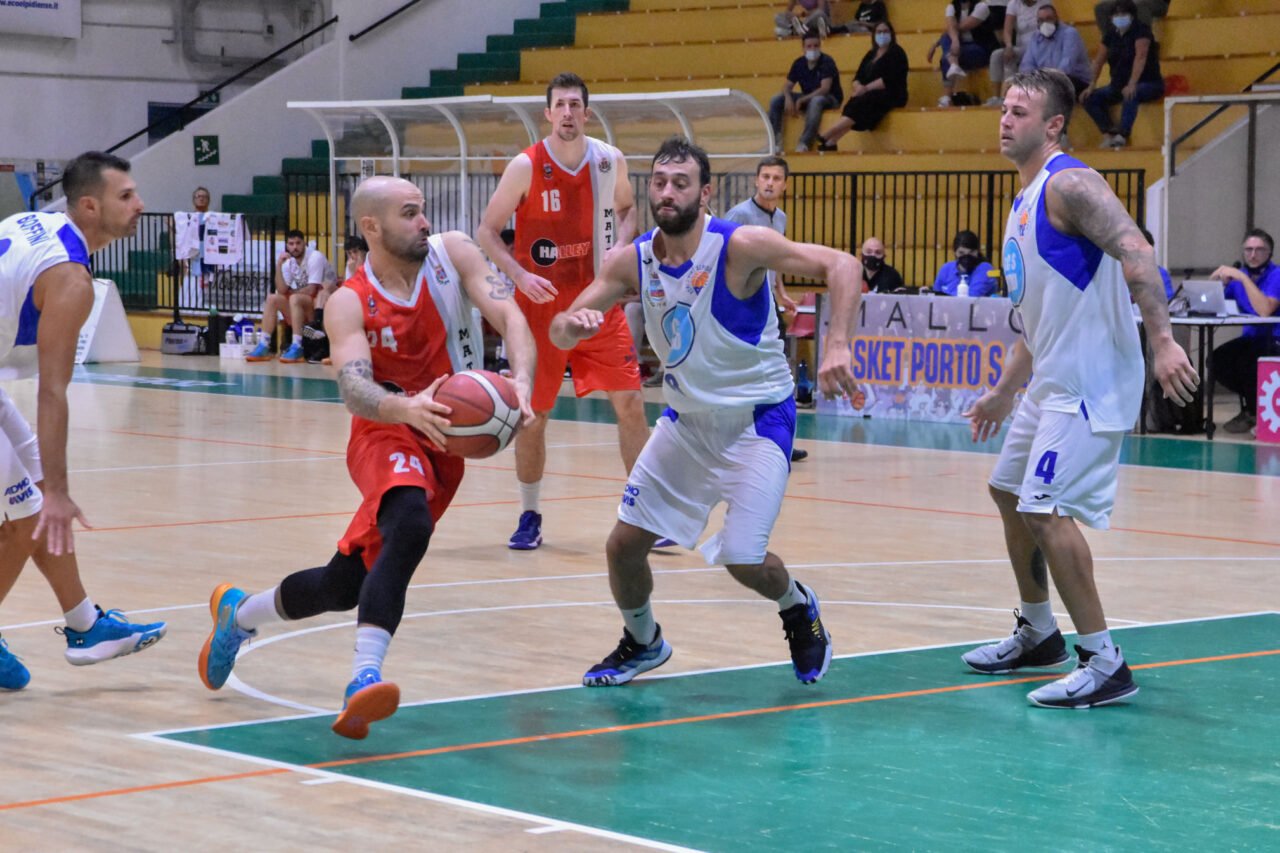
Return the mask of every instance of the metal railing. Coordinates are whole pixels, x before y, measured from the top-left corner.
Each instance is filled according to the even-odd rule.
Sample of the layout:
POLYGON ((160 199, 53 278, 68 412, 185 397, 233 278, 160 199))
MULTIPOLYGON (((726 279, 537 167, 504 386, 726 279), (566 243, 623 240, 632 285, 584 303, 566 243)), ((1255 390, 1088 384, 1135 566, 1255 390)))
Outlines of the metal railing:
MULTIPOLYGON (((889 263, 895 267, 909 286, 926 286, 932 283, 940 267, 953 258, 952 243, 956 232, 969 229, 978 235, 983 255, 998 265, 1005 221, 1018 187, 1017 173, 998 171, 854 173, 793 174, 781 208, 788 214, 788 237, 856 253, 864 240, 873 235, 885 242, 889 263)), ((471 211, 463 211, 460 175, 411 173, 406 176, 423 191, 427 216, 436 232, 459 229, 465 221, 478 222, 499 178, 490 174, 467 176, 471 211)), ((326 253, 333 237, 328 204, 329 180, 328 175, 287 175, 288 227, 300 229, 326 253)), ((1146 196, 1145 173, 1142 169, 1104 170, 1102 174, 1136 222, 1144 223, 1146 196)), ((754 193, 754 174, 737 172, 715 176, 711 208, 719 215, 754 193)), ((349 215, 349 199, 360 179, 356 174, 338 174, 338 245, 357 231, 349 215)), ((639 230, 654 227, 647 200, 647 174, 630 174, 637 201, 639 230)), ((342 258, 330 258, 337 266, 342 258)))
POLYGON ((242 259, 233 265, 219 266, 176 260, 173 247, 175 233, 172 215, 167 213, 144 213, 133 236, 115 242, 91 256, 94 276, 113 280, 118 287, 125 307, 130 310, 171 310, 176 314, 207 313, 215 307, 220 314, 259 314, 265 297, 274 287, 274 274, 277 251, 283 248, 284 222, 277 217, 243 214, 244 236, 242 259))
MULTIPOLYGON (((208 102, 210 98, 254 71, 275 60, 307 40, 321 33, 338 22, 338 17, 334 16, 265 57, 209 89, 201 92, 199 96, 180 106, 174 108, 161 118, 108 148, 104 149, 106 153, 114 152, 136 139, 160 127, 170 125, 176 117, 179 131, 186 127, 189 108, 208 102)), ((63 179, 59 178, 36 188, 28 197, 28 209, 34 210, 39 198, 61 184, 63 179)))

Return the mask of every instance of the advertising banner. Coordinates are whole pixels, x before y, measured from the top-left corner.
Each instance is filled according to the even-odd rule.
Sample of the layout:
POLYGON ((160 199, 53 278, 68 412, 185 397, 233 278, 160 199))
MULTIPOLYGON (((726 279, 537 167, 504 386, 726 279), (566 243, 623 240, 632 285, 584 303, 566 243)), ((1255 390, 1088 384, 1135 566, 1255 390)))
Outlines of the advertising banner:
POLYGON ((0 0, 0 33, 11 34, 23 34, 77 39, 81 37, 81 0, 0 0))
MULTIPOLYGON (((964 423, 963 413, 976 398, 999 381, 1006 353, 1021 334, 1021 324, 1011 301, 1002 297, 953 297, 879 294, 863 294, 852 342, 852 369, 860 388, 852 399, 816 400, 818 412, 856 417, 881 417, 964 423)), ((820 321, 824 338, 829 322, 829 300, 823 298, 820 321)))

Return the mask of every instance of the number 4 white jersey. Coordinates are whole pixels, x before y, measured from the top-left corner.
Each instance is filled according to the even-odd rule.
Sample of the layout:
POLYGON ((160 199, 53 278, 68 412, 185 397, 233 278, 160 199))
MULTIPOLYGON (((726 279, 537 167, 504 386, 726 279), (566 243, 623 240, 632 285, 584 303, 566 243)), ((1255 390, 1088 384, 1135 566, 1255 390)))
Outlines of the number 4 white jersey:
POLYGON ((644 308, 647 337, 665 368, 664 395, 667 403, 675 412, 694 412, 777 403, 790 398, 795 388, 785 355, 771 290, 766 284, 745 301, 731 293, 724 278, 730 237, 739 225, 707 216, 704 220, 703 234, 692 258, 677 268, 665 267, 654 254, 652 242, 658 229, 637 238, 640 296, 644 308))
POLYGON ((1011 299, 1023 319, 1025 339, 1033 357, 1033 374, 1027 394, 1042 410, 1069 413, 1084 411, 1093 432, 1124 431, 1132 428, 1138 418, 1144 379, 1143 357, 1120 262, 1084 237, 1062 234, 1051 223, 1045 207, 1045 189, 1052 176, 1066 169, 1088 168, 1084 163, 1061 152, 1052 156, 1031 183, 1015 199, 1006 227, 1002 261, 1011 299))

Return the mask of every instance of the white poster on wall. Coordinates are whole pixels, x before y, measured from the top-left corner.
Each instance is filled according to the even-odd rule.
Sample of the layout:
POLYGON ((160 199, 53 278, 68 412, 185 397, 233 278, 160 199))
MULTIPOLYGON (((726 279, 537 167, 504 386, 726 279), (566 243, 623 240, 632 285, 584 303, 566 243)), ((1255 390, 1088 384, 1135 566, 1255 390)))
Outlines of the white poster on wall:
POLYGON ((24 34, 78 39, 82 36, 81 0, 0 0, 0 33, 24 34))

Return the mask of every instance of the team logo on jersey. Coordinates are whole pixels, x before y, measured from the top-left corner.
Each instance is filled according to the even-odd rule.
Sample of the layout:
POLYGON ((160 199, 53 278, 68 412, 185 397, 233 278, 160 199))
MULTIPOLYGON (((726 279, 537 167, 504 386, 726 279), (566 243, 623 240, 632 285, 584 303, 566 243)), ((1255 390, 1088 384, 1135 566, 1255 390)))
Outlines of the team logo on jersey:
POLYGON ((1025 295, 1026 279, 1026 271, 1024 259, 1018 242, 1011 238, 1006 241, 1002 255, 1002 266, 1008 292, 1010 299, 1015 306, 1020 305, 1025 295))
POLYGON ((548 163, 544 163, 543 170, 543 175, 545 180, 551 180, 553 177, 553 170, 552 166, 548 163))
POLYGON ((612 162, 611 158, 605 157, 598 162, 598 171, 601 173, 608 173, 612 167, 612 162))
POLYGON ((374 296, 370 294, 367 301, 368 310, 370 316, 375 316, 377 313, 377 305, 374 296))
POLYGON ((684 303, 679 303, 662 316, 661 327, 669 347, 666 367, 673 368, 682 363, 692 351, 696 330, 690 311, 690 306, 684 303))
POLYGON ((442 285, 447 285, 449 282, 449 276, 445 269, 437 263, 433 262, 432 264, 437 282, 442 285))
POLYGON ((656 270, 650 270, 646 291, 648 298, 651 302, 658 302, 665 299, 666 295, 664 286, 661 278, 656 270))
POLYGON ((709 281, 710 275, 710 267, 704 266, 697 266, 694 270, 690 280, 690 285, 696 293, 700 293, 709 281))
POLYGON ((1029 209, 1023 209, 1019 215, 1018 222, 1018 237, 1024 237, 1029 220, 1029 209))

